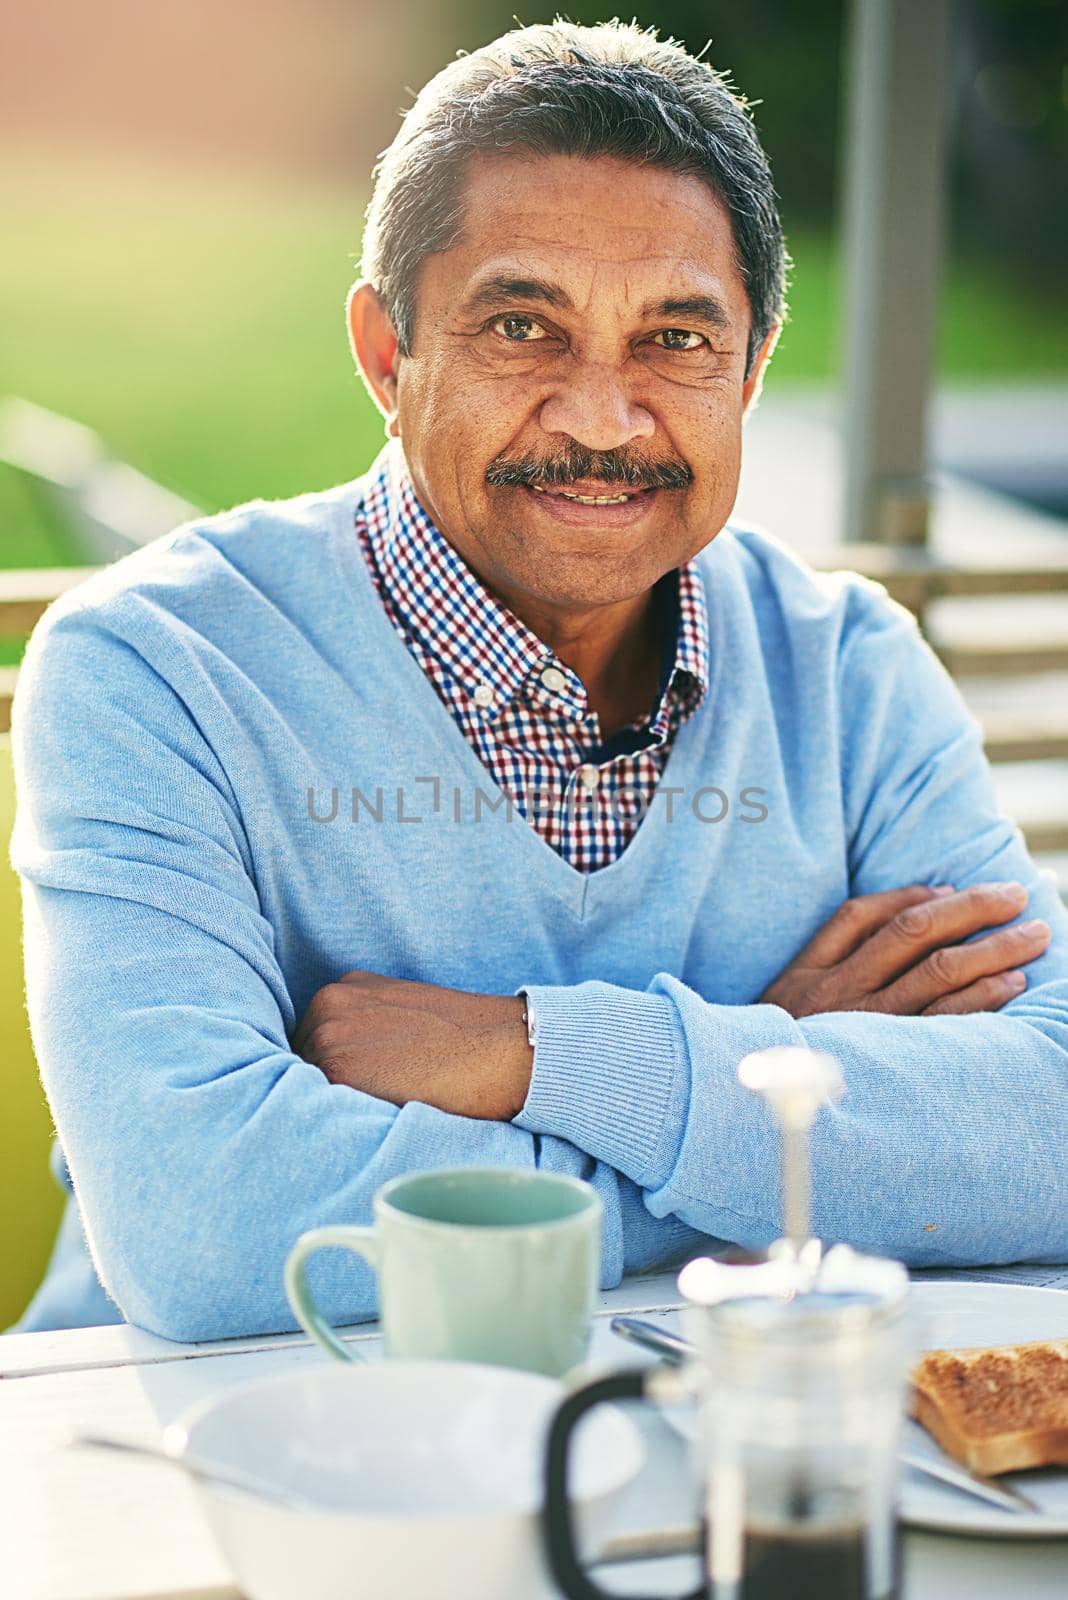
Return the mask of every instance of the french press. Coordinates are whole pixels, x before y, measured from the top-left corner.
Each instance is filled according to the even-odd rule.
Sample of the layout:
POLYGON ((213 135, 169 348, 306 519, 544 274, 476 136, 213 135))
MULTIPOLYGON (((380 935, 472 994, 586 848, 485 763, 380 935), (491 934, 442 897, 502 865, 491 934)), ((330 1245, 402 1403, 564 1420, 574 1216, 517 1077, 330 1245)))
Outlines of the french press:
POLYGON ((619 1371, 602 1377, 566 1397, 554 1419, 548 1440, 543 1530, 550 1569, 567 1600, 609 1600, 583 1568, 576 1546, 567 1491, 570 1440, 581 1418, 601 1403, 635 1398, 668 1405, 686 1396, 697 1398, 699 1421, 694 1463, 701 1497, 702 1583, 687 1600, 891 1600, 898 1594, 897 1455, 914 1340, 908 1305, 908 1278, 903 1264, 836 1245, 828 1249, 809 1235, 808 1133, 821 1105, 843 1093, 838 1061, 823 1053, 790 1047, 751 1054, 738 1067, 742 1083, 766 1096, 783 1134, 786 1235, 769 1246, 765 1258, 738 1264, 705 1257, 690 1262, 678 1277, 684 1331, 695 1351, 682 1367, 619 1371))

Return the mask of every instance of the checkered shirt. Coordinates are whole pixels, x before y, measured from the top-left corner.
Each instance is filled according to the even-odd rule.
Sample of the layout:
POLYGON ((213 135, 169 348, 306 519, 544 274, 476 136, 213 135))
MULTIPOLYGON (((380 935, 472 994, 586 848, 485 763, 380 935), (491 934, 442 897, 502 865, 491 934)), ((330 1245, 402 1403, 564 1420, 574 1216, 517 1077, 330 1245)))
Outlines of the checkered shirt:
POLYGON ((651 803, 679 727, 700 706, 709 682, 707 609, 702 578, 693 560, 665 574, 654 587, 654 602, 663 608, 660 683, 652 710, 604 741, 581 680, 538 636, 492 594, 441 533, 419 503, 395 444, 373 476, 356 518, 356 528, 370 575, 389 619, 484 766, 521 815, 566 862, 583 874, 595 871, 621 856, 651 803))

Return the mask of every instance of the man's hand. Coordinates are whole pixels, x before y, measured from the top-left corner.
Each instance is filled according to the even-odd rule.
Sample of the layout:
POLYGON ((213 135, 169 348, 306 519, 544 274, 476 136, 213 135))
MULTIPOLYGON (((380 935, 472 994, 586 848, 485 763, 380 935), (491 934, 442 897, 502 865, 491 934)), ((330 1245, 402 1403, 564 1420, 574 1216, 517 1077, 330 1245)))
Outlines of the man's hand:
POLYGON ((451 1113, 485 1120, 508 1121, 521 1110, 528 1092, 533 1055, 522 1019, 525 1003, 521 996, 489 996, 356 970, 316 991, 292 1039, 293 1051, 319 1068, 332 1083, 347 1085, 399 1106, 417 1100, 451 1113))
POLYGON ((1019 966, 1043 954, 1051 934, 1047 923, 1021 924, 967 944, 956 943, 983 928, 1014 919, 1026 905, 1027 893, 1021 883, 977 885, 941 896, 922 884, 847 899, 763 994, 758 1002, 780 1006, 797 1019, 808 1015, 840 1011, 872 1011, 900 1015, 962 1014, 997 1010, 1027 986, 1019 966))

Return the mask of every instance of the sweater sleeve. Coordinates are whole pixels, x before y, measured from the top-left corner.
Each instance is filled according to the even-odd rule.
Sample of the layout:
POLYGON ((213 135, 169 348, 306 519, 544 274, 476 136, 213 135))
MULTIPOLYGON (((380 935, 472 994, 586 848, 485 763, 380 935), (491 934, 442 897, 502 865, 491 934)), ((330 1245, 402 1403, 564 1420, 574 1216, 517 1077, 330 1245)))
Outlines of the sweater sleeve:
MULTIPOLYGON (((13 733, 19 799, 11 857, 23 880, 27 997, 35 1050, 98 1276, 126 1319, 172 1340, 203 1340, 293 1329, 283 1287, 283 1260, 301 1231, 320 1224, 370 1221, 373 1192, 401 1172, 461 1163, 537 1167, 586 1177, 597 1187, 605 1204, 604 1285, 674 1254, 699 1235, 674 1217, 653 1215, 634 1183, 563 1138, 447 1114, 415 1102, 401 1109, 329 1080, 289 1049, 294 1012, 257 893, 250 845, 224 768, 189 708, 110 617, 106 627, 93 610, 61 609, 35 633, 18 680, 13 733)), ((311 1264, 312 1287, 328 1318, 346 1324, 377 1314, 371 1271, 348 1253, 326 1252, 311 1264)))
MULTIPOLYGON (((539 1031, 531 1086, 518 1125, 567 1138, 633 1178, 654 1215, 672 1212, 697 1228, 759 1248, 781 1231, 779 1139, 761 1102, 737 1083, 736 1064, 750 1050, 802 1044, 835 1054, 844 1069, 847 1095, 818 1118, 813 1144, 814 1230, 821 1236, 921 1265, 1068 1260, 1068 916, 1050 879, 1037 871, 1017 827, 998 811, 978 724, 911 617, 875 586, 855 592, 853 625, 843 629, 838 658, 843 828, 848 842, 851 890, 856 896, 915 882, 1021 881, 1030 897, 1019 920, 1042 917, 1053 931, 1044 955, 1024 966, 1029 987, 996 1013, 920 1018, 842 1011, 795 1020, 778 1006, 711 1004, 669 972, 658 973, 641 993, 594 980, 571 987, 528 985, 539 1031)), ((798 949, 817 930, 798 929, 798 949)))

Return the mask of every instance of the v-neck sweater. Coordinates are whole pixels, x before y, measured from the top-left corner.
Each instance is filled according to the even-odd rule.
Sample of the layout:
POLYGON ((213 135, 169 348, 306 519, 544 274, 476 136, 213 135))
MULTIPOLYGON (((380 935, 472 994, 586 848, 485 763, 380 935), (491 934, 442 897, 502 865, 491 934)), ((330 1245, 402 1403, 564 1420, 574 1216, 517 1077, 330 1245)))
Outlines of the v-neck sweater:
MULTIPOLYGON (((501 1164, 580 1174, 597 1186, 606 1207, 602 1282, 731 1241, 759 1249, 781 1230, 778 1139, 762 1105, 737 1079, 740 1058, 768 1045, 805 1044, 834 1052, 845 1070, 846 1097, 820 1114, 813 1141, 814 1231, 921 1266, 1068 1257, 1068 914, 995 801, 980 729, 908 612, 856 574, 818 574, 770 534, 728 523, 697 556, 707 599, 711 681, 699 709, 680 727, 656 796, 623 854, 595 873, 576 871, 513 811, 384 613, 353 532, 366 479, 288 501, 256 502, 186 526, 104 570, 51 607, 30 642, 16 693, 13 732, 19 799, 11 856, 24 881, 27 994, 35 1047, 58 1134, 57 1167, 74 1191, 51 1267, 20 1328, 128 1320, 167 1337, 196 1341, 293 1328, 281 1267, 297 1235, 316 1224, 370 1221, 372 1194, 394 1174, 445 1165, 501 1164), (795 1018, 759 996, 847 897, 903 885, 1015 878, 1054 933, 1023 994, 993 1014, 924 1017, 850 1011, 795 1018), (529 1097, 512 1122, 469 1120, 415 1101, 401 1108, 329 1081, 288 1043, 313 993, 354 967, 485 994, 529 993, 539 1022, 529 1097)), ((313 1285, 327 1315, 340 1324, 375 1315, 371 1269, 332 1252, 313 1264, 313 1285)))

